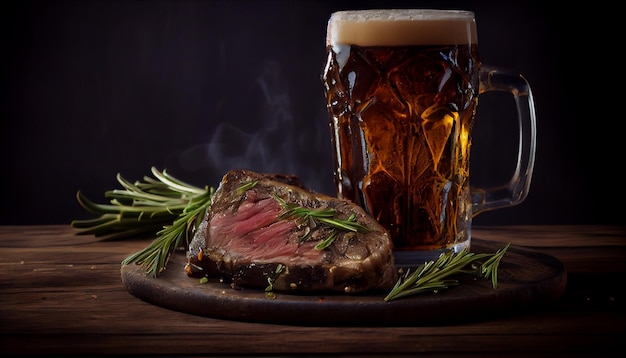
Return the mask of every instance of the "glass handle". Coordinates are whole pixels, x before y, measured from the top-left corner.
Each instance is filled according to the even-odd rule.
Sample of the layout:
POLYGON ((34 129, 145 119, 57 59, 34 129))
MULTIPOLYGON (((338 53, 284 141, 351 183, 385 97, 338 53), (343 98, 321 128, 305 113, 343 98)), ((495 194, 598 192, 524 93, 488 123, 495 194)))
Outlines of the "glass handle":
POLYGON ((517 161, 516 167, 513 175, 509 182, 500 186, 488 188, 471 187, 472 200, 472 216, 474 217, 482 212, 516 205, 524 201, 528 194, 534 166, 536 147, 536 116, 533 98, 530 86, 526 79, 519 74, 505 71, 489 66, 482 66, 480 73, 480 84, 479 91, 481 95, 486 92, 493 91, 507 92, 512 94, 517 108, 517 115, 519 126, 519 137, 517 161))

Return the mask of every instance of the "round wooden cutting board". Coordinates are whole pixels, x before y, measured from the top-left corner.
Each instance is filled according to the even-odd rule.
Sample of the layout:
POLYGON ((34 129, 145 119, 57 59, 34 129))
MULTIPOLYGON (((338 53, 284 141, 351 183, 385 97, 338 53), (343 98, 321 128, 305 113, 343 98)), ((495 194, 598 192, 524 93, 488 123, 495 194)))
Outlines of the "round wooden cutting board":
MULTIPOLYGON (((230 285, 213 280, 202 284, 199 279, 188 277, 183 270, 187 258, 182 254, 174 254, 165 271, 157 278, 148 277, 142 267, 137 265, 121 266, 122 281, 131 294, 149 303, 168 309, 206 317, 244 321, 299 325, 385 326, 398 325, 429 325, 450 324, 470 320, 484 319, 509 312, 536 307, 559 299, 564 294, 567 278, 564 265, 552 256, 527 250, 511 245, 502 260, 498 272, 498 288, 494 289, 489 280, 467 276, 459 277, 461 285, 436 293, 428 293, 384 302, 385 292, 374 292, 354 295, 339 293, 298 294, 275 292, 275 299, 267 297, 263 290, 247 289, 232 289, 230 285)), ((503 246, 474 238, 471 252, 482 253, 494 253, 503 246)))

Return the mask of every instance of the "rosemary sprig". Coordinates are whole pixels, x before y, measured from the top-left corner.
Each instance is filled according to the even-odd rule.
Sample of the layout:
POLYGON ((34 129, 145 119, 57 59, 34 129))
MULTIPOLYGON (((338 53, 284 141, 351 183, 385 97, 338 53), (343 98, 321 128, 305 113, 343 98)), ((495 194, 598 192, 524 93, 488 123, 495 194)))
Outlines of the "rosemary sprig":
POLYGON ((338 235, 340 230, 365 233, 369 231, 368 228, 354 221, 357 217, 353 214, 347 219, 341 219, 335 218, 336 210, 332 209, 315 209, 303 207, 295 203, 288 203, 283 199, 274 194, 275 201, 276 199, 284 210, 279 216, 280 219, 285 219, 294 218, 302 222, 310 220, 315 220, 320 223, 328 225, 334 229, 328 237, 315 246, 315 249, 322 250, 331 245, 338 235))
POLYGON ((459 281, 455 279, 451 279, 448 277, 458 274, 473 274, 483 277, 487 279, 491 278, 494 289, 497 288, 497 270, 500 262, 507 250, 510 244, 507 244, 504 248, 499 250, 494 254, 475 254, 464 249, 455 254, 453 251, 447 251, 441 254, 438 259, 426 262, 420 265, 412 273, 410 269, 402 276, 398 280, 393 288, 384 299, 386 301, 427 292, 435 292, 459 285, 459 281), (488 259, 481 264, 482 259, 488 259))
POLYGON ((122 261, 123 266, 133 263, 141 265, 145 268, 147 273, 156 278, 160 272, 165 268, 173 251, 180 246, 183 238, 189 243, 196 229, 204 217, 210 205, 210 201, 213 194, 213 190, 208 190, 205 194, 192 198, 188 205, 173 223, 174 224, 164 227, 161 231, 157 232, 157 238, 147 247, 122 261))
POLYGON ((78 201, 87 211, 101 216, 94 219, 84 220, 74 220, 71 224, 79 235, 91 234, 109 239, 118 239, 148 233, 156 234, 157 238, 147 247, 123 260, 122 264, 136 263, 142 265, 151 276, 156 277, 166 266, 173 251, 181 245, 183 237, 188 242, 210 207, 211 199, 214 192, 213 188, 199 188, 181 181, 166 173, 152 167, 151 171, 155 178, 144 177, 144 181, 130 182, 118 174, 117 179, 124 189, 105 192, 105 197, 111 198, 110 204, 97 204, 89 200, 78 191, 77 196, 78 201))

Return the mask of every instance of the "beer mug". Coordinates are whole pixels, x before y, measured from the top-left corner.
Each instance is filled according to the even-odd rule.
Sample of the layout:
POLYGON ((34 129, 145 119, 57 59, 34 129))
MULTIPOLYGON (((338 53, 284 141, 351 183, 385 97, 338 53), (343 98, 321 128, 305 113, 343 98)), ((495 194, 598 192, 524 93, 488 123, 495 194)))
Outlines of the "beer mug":
POLYGON ((475 16, 472 11, 404 9, 341 11, 332 13, 328 23, 326 45, 328 54, 322 77, 329 115, 335 169, 334 174, 337 196, 357 203, 389 230, 394 246, 396 260, 399 265, 419 264, 436 258, 444 251, 470 249, 472 218, 485 211, 512 206, 524 201, 528 193, 534 165, 536 141, 536 117, 530 86, 522 76, 481 64, 478 51, 475 16), (470 186, 470 149, 479 96, 491 91, 504 91, 512 94, 511 105, 515 104, 520 134, 516 168, 509 182, 496 187, 470 186))

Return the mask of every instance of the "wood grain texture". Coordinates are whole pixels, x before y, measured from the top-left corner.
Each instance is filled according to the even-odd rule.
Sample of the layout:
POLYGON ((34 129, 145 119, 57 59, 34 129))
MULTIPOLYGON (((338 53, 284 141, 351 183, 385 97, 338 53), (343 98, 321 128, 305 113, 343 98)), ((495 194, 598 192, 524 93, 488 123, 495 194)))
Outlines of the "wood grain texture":
POLYGON ((107 242, 90 236, 76 236, 68 226, 1 226, 0 231, 0 356, 30 354, 46 355, 59 354, 69 355, 228 356, 257 355, 284 356, 304 355, 361 356, 395 356, 419 354, 426 356, 464 355, 469 357, 512 356, 618 356, 626 330, 623 280, 625 275, 626 237, 622 227, 517 227, 475 228, 474 237, 500 243, 511 242, 541 253, 548 253, 563 262, 569 274, 565 295, 554 303, 456 324, 436 324, 421 326, 387 326, 375 327, 319 325, 309 326, 259 323, 210 318, 178 312, 148 303, 130 294, 121 280, 120 263, 124 258, 146 246, 151 239, 137 239, 107 242))

